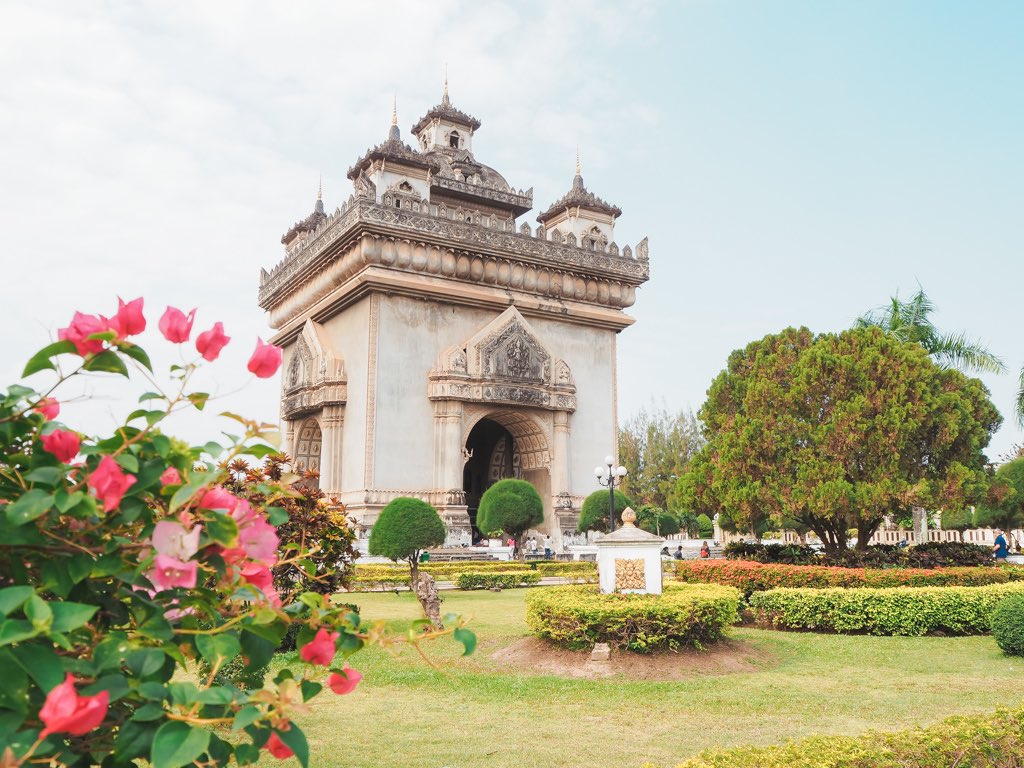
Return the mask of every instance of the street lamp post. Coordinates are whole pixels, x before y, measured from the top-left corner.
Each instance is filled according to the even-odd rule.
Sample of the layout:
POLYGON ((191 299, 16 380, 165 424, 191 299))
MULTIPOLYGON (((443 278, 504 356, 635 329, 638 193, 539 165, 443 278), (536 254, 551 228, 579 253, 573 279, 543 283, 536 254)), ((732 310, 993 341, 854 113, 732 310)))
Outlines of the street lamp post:
POLYGON ((609 532, 615 531, 615 508, 614 491, 616 486, 620 485, 623 479, 627 474, 627 469, 623 466, 615 467, 613 457, 609 455, 605 457, 605 467, 596 467, 594 471, 599 484, 603 486, 607 486, 609 490, 609 500, 610 522, 609 532))

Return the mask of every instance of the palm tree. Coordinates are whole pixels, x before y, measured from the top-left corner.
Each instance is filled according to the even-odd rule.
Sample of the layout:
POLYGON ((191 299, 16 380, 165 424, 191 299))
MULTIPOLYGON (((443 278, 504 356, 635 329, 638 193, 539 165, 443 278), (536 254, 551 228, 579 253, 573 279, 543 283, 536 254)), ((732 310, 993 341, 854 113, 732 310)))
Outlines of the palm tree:
MULTIPOLYGON (((907 301, 901 300, 898 295, 892 297, 889 304, 867 313, 856 320, 855 327, 881 327, 886 333, 903 341, 920 343, 939 365, 977 373, 1005 373, 1007 369, 1003 361, 979 342, 971 341, 964 333, 946 334, 939 331, 929 317, 937 310, 934 304, 919 285, 917 292, 907 301)), ((1021 374, 1021 388, 1017 404, 1018 416, 1024 425, 1024 370, 1021 374)))
POLYGON ((1019 388, 1016 399, 1016 413, 1018 425, 1024 428, 1024 368, 1022 368, 1019 379, 1019 388))

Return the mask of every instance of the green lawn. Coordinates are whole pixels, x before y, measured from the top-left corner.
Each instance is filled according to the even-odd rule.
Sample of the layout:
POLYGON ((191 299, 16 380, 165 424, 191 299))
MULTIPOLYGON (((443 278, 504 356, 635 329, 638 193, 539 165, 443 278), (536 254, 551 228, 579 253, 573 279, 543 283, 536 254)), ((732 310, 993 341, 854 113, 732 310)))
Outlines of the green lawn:
MULTIPOLYGON (((446 673, 433 671, 407 647, 390 656, 378 647, 360 652, 351 661, 365 676, 357 692, 341 698, 327 693, 317 697, 313 714, 300 721, 311 743, 311 765, 380 768, 528 768, 534 766, 585 766, 589 768, 639 768, 646 760, 664 767, 713 745, 765 744, 814 733, 854 734, 870 728, 891 729, 933 722, 949 715, 980 712, 1021 701, 1022 661, 1005 658, 990 637, 946 638, 888 638, 803 634, 736 629, 732 636, 756 646, 765 658, 753 672, 700 676, 675 682, 641 682, 620 678, 585 680, 526 674, 503 666, 488 657, 528 634, 524 621, 524 589, 500 592, 446 592, 444 609, 470 616, 480 642, 473 657, 459 657, 460 646, 446 639, 428 647, 446 673)), ((419 615, 418 604, 410 594, 355 594, 365 619, 411 620, 419 615)))

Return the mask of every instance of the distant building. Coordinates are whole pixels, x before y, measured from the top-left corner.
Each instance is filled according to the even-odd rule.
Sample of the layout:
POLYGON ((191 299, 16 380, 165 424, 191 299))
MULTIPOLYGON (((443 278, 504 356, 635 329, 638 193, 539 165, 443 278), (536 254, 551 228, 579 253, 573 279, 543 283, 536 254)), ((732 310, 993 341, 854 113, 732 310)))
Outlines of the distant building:
POLYGON ((624 312, 650 273, 646 237, 633 249, 616 244, 613 231, 621 211, 588 191, 578 170, 569 191, 539 216, 537 229, 516 221, 533 207, 532 190, 516 190, 500 174, 474 157, 473 140, 482 123, 451 105, 446 88, 442 100, 412 126, 416 148, 403 143, 395 115, 386 141, 366 152, 347 172, 355 193, 330 216, 318 195, 314 211, 284 234, 285 259, 260 278, 259 304, 269 312, 275 342, 285 348, 281 410, 287 433, 287 447, 298 467, 319 469, 321 488, 343 501, 350 513, 368 527, 386 503, 398 496, 417 496, 436 506, 449 527, 450 540, 468 543, 481 493, 495 480, 515 475, 535 485, 545 502, 544 532, 561 542, 561 530, 574 530, 581 500, 596 487, 593 466, 616 449, 616 335, 634 321, 624 312))

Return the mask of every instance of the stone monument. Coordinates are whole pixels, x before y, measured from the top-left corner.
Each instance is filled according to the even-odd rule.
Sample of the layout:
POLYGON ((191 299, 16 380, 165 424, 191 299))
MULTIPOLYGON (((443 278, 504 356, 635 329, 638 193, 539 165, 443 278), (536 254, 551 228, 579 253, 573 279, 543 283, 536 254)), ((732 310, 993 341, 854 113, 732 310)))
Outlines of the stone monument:
POLYGON ((622 527, 596 541, 600 591, 606 594, 615 592, 659 595, 663 592, 661 552, 665 539, 643 530, 635 526, 636 514, 630 507, 621 514, 622 527))
POLYGON ((284 260, 260 275, 259 300, 276 332, 271 340, 284 348, 281 408, 287 447, 298 469, 317 469, 321 490, 340 499, 364 529, 371 527, 382 507, 399 495, 420 498, 437 507, 449 530, 449 544, 467 544, 490 532, 475 529, 475 509, 484 490, 499 478, 518 477, 533 483, 544 501, 545 518, 537 533, 550 535, 559 548, 562 531, 574 530, 582 501, 590 489, 593 456, 617 452, 616 383, 616 335, 634 321, 624 312, 649 274, 647 238, 633 248, 615 243, 615 224, 622 211, 588 191, 578 169, 568 192, 537 217, 537 228, 518 220, 533 207, 532 190, 517 189, 473 153, 480 121, 452 105, 445 85, 443 99, 412 126, 412 146, 403 142, 395 110, 386 140, 364 153, 347 172, 353 193, 329 214, 319 193, 312 213, 284 233, 284 260))

